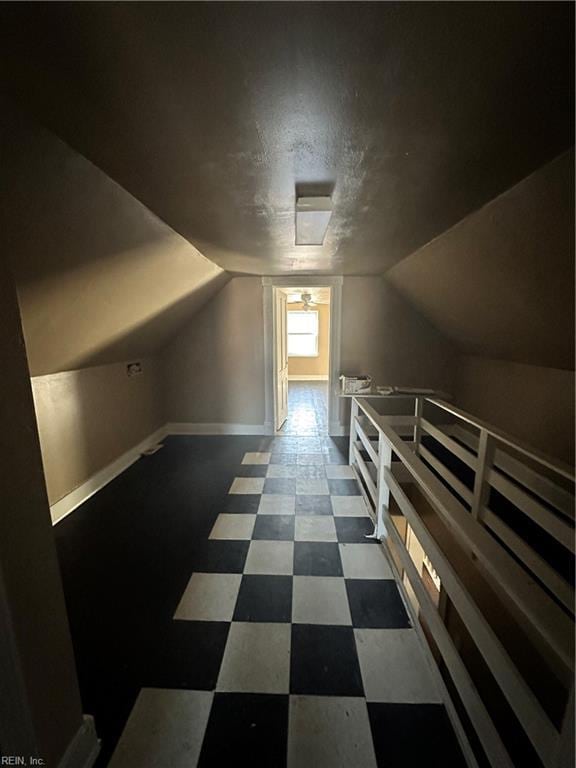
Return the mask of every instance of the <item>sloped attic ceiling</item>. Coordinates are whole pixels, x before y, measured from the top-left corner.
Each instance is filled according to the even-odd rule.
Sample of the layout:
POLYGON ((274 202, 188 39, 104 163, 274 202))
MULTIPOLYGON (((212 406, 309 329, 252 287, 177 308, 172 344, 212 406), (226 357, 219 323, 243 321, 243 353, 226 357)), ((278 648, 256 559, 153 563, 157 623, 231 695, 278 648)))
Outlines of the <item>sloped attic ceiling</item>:
POLYGON ((11 258, 17 282, 26 345, 31 375, 40 375, 154 354, 198 308, 226 283, 230 277, 102 172, 47 131, 36 128, 16 114, 3 111, 2 140, 6 151, 2 163, 2 249, 11 258))
POLYGON ((16 101, 92 161, 215 262, 232 271, 260 274, 300 271, 351 274, 381 273, 572 145, 572 3, 496 3, 199 3, 3 3, 0 9, 1 82, 16 101), (334 211, 325 247, 294 248, 295 188, 333 189, 334 211))
POLYGON ((554 368, 574 369, 574 154, 573 150, 565 153, 516 185, 398 264, 385 275, 386 279, 442 332, 468 354, 554 368))

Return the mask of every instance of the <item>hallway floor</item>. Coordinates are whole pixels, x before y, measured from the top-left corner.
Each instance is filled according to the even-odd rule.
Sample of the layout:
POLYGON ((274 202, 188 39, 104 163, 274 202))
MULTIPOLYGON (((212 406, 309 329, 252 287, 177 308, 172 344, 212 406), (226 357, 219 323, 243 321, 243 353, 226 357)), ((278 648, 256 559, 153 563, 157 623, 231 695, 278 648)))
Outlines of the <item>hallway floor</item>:
POLYGON ((288 381, 288 418, 277 434, 283 435, 306 436, 326 436, 328 432, 328 421, 327 417, 328 401, 328 381, 288 381))
POLYGON ((98 765, 116 768, 214 768, 236 763, 269 768, 355 768, 465 765, 382 548, 364 536, 373 528, 345 457, 348 439, 321 437, 173 437, 159 453, 140 460, 55 528, 85 710, 94 715, 103 746, 98 765))

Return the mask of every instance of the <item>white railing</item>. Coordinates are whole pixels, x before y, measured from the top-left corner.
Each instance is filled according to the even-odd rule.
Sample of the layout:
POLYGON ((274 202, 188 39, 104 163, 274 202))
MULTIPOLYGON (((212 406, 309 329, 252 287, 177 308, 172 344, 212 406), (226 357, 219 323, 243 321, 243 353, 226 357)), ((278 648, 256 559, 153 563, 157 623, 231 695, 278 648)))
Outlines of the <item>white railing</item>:
POLYGON ((494 489, 513 506, 517 514, 570 557, 574 554, 574 477, 569 469, 447 403, 433 398, 406 398, 407 415, 377 413, 373 403, 385 408, 385 401, 359 397, 351 400, 350 459, 375 518, 375 534, 389 550, 408 598, 416 598, 415 620, 422 616, 489 762, 499 768, 513 767, 505 735, 496 725, 437 606, 425 586, 400 527, 395 522, 400 516, 416 537, 441 585, 441 594, 449 599, 544 766, 551 768, 564 765, 570 751, 573 685, 574 588, 523 532, 500 516, 492 499, 494 489), (556 680, 561 681, 566 692, 566 708, 562 722, 553 722, 517 656, 523 651, 512 645, 474 590, 465 570, 456 563, 421 510, 407 491, 415 489, 450 539, 457 544, 471 570, 504 608, 509 619, 556 680))

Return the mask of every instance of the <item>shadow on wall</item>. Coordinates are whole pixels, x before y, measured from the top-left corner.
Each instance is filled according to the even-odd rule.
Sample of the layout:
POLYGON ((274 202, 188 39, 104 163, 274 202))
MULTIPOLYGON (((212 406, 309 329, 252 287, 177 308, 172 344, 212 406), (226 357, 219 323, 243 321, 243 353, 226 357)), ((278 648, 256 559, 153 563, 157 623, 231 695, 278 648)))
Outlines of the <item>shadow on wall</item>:
POLYGON ((163 359, 167 387, 166 394, 167 421, 174 422, 262 425, 264 421, 264 368, 262 283, 260 278, 235 277, 199 312, 166 349, 163 359))
POLYGON ((54 503, 81 485, 93 475, 146 438, 164 423, 162 403, 160 370, 156 360, 148 358, 141 360, 142 374, 128 378, 125 362, 32 378, 32 385, 46 482, 50 504, 54 503))
POLYGON ((22 318, 31 373, 36 375, 125 360, 131 357, 156 354, 197 310, 226 284, 230 276, 211 265, 186 281, 162 280, 161 272, 169 271, 163 263, 167 254, 159 242, 126 254, 117 254, 52 277, 20 286, 19 293, 22 318))
POLYGON ((2 173, 6 189, 6 220, 3 229, 6 251, 11 254, 17 285, 30 369, 33 376, 155 353, 173 336, 184 322, 227 281, 227 275, 101 171, 54 136, 10 112, 7 161, 2 173))

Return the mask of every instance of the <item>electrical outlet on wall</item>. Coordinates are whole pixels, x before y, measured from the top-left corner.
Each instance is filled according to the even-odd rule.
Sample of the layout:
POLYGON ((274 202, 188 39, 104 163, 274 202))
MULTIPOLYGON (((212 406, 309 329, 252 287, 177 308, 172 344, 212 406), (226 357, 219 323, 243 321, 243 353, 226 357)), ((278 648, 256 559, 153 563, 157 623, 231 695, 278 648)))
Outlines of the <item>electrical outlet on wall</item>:
POLYGON ((127 364, 126 369, 128 377, 136 376, 141 374, 143 370, 141 362, 135 362, 127 364))

